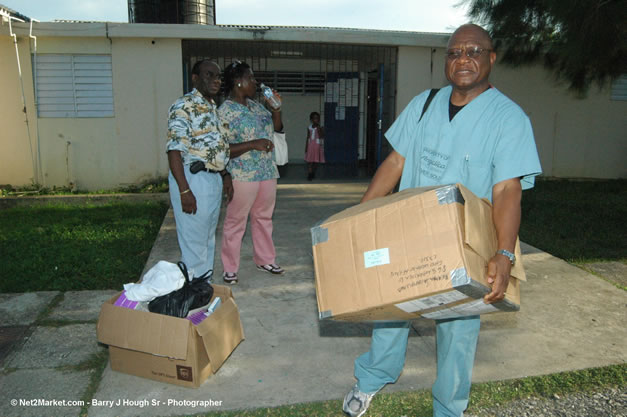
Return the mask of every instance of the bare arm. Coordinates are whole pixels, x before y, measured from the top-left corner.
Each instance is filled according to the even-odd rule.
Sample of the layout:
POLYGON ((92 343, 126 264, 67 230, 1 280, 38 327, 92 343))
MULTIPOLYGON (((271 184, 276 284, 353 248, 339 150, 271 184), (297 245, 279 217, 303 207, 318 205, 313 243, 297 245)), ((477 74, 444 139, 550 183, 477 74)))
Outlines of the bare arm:
POLYGON ((230 157, 235 158, 240 156, 243 154, 252 150, 256 150, 260 151, 271 152, 274 147, 273 142, 269 139, 257 139, 241 143, 233 143, 229 144, 230 152, 230 157))
MULTIPOLYGON (((514 252, 521 219, 521 209, 522 189, 519 178, 514 178, 497 183, 492 189, 493 203, 493 220, 497 235, 498 249, 504 249, 510 252, 514 252)), ((489 262, 487 271, 488 283, 492 285, 492 291, 483 298, 486 303, 490 303, 502 300, 507 289, 512 265, 506 256, 499 254, 495 254, 489 262)))
POLYGON ((395 151, 392 151, 377 170, 369 186, 361 200, 362 203, 375 198, 382 197, 393 191, 401 176, 404 166, 405 158, 395 151))
POLYGON ((225 195, 228 204, 232 200, 234 193, 232 178, 229 172, 225 170, 219 173, 222 177, 223 183, 223 191, 225 195))
POLYGON ((184 213, 195 214, 197 210, 196 200, 194 195, 189 186, 184 173, 183 163, 180 151, 175 150, 171 150, 167 152, 168 157, 168 161, 171 172, 177 183, 179 189, 182 208, 184 213))
POLYGON ((282 115, 280 108, 279 110, 271 110, 273 123, 274 130, 278 132, 282 132, 283 130, 282 115))

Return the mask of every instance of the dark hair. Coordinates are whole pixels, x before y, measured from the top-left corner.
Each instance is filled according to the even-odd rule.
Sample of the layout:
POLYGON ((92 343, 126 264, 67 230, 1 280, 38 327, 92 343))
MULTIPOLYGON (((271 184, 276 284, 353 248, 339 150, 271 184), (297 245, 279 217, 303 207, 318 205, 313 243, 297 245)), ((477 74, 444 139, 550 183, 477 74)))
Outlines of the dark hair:
POLYGON ((191 72, 192 75, 200 75, 200 67, 203 63, 207 62, 212 63, 217 65, 213 60, 209 59, 202 59, 198 61, 193 65, 191 72))
POLYGON ((319 113, 315 111, 313 112, 311 112, 309 118, 311 121, 316 114, 319 118, 320 117, 320 113, 319 113))
POLYGON ((236 79, 242 78, 250 68, 250 66, 244 62, 239 61, 235 61, 224 69, 224 85, 225 95, 229 96, 228 95, 234 87, 236 79))

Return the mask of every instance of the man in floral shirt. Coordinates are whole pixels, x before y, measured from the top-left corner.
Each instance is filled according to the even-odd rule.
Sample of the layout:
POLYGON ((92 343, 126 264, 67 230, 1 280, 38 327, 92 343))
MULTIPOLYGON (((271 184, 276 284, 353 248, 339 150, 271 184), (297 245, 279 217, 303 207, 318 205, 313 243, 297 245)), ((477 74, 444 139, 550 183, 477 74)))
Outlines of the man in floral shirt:
POLYGON ((214 99, 220 90, 220 67, 212 61, 203 60, 196 63, 192 70, 192 82, 194 89, 175 101, 169 109, 167 152, 170 170, 169 179, 170 197, 175 217, 179 245, 181 250, 182 258, 192 277, 206 276, 210 280, 213 270, 215 243, 215 233, 218 221, 223 187, 230 201, 233 194, 231 178, 225 167, 230 158, 229 146, 222 134, 214 99))

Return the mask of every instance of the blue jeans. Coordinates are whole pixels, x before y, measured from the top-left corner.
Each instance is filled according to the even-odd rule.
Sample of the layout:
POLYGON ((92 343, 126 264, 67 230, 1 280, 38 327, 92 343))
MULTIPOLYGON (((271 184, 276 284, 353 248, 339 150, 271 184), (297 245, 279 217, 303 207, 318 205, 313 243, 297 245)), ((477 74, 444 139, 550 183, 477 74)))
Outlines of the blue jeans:
POLYGON ((182 212, 180 193, 176 181, 170 172, 169 177, 170 198, 175 218, 178 242, 181 252, 181 259, 187 266, 190 277, 198 277, 214 269, 215 235, 219 217, 222 194, 222 179, 219 174, 202 171, 195 174, 191 174, 188 166, 184 166, 184 172, 190 188, 196 199, 197 211, 194 215, 182 212))
MULTIPOLYGON (((479 315, 456 319, 436 320, 437 378, 432 388, 434 417, 460 417, 467 406, 470 390, 472 371, 480 325, 479 315)), ((376 323, 373 331, 370 351, 366 352, 355 360, 355 376, 358 381, 359 390, 366 393, 378 392, 385 384, 396 382, 404 366, 410 322, 393 322, 391 323, 376 323)))

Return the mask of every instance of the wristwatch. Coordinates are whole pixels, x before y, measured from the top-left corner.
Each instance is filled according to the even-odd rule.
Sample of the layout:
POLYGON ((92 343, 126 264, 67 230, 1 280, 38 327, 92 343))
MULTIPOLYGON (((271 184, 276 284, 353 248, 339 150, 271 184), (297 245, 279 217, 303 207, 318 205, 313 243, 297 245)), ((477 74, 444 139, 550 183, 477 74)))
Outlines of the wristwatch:
POLYGON ((514 265, 516 261, 516 258, 514 254, 504 249, 500 249, 495 253, 500 254, 505 256, 510 259, 511 265, 514 265))

